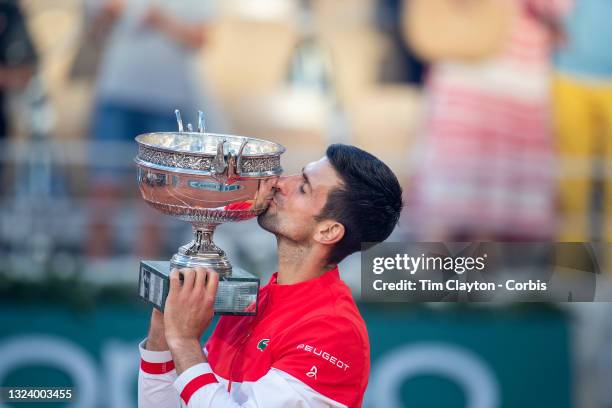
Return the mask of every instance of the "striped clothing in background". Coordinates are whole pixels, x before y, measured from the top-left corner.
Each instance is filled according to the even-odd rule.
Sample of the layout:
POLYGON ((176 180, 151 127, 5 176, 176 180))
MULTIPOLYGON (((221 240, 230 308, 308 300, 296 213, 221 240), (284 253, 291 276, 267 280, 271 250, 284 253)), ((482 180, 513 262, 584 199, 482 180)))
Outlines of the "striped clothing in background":
POLYGON ((427 108, 421 143, 417 150, 411 196, 413 225, 420 238, 429 239, 451 238, 458 235, 489 238, 514 237, 521 239, 537 239, 551 236, 554 228, 554 156, 550 122, 549 61, 552 45, 550 32, 534 15, 547 15, 552 18, 568 9, 568 1, 540 0, 498 0, 512 2, 517 9, 507 44, 498 56, 478 63, 447 62, 435 64, 430 73, 427 85, 427 108))

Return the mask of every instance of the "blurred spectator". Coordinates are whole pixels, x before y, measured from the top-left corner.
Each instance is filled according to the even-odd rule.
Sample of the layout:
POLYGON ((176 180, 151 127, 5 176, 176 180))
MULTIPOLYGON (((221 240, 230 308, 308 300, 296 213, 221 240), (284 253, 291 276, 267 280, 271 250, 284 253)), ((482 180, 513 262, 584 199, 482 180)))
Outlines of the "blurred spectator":
POLYGON ((604 209, 603 238, 608 242, 612 241, 612 138, 612 54, 609 47, 612 42, 612 2, 597 0, 578 0, 565 21, 567 37, 565 44, 556 55, 555 100, 555 114, 559 152, 561 156, 561 176, 559 202, 561 219, 558 239, 562 241, 588 241, 596 233, 590 229, 589 217, 592 207, 595 167, 593 157, 602 158, 604 165, 600 169, 604 175, 604 209))
MULTIPOLYGON (((437 7, 431 14, 431 21, 420 21, 426 29, 441 30, 438 38, 420 37, 432 51, 425 50, 424 55, 436 55, 427 82, 427 108, 422 142, 418 154, 411 199, 416 231, 421 238, 432 240, 471 239, 519 240, 551 238, 554 228, 554 159, 550 125, 549 62, 553 38, 557 31, 555 22, 563 8, 560 2, 544 0, 514 0, 467 2, 452 0, 411 0, 415 7, 437 7), (431 41, 448 41, 448 44, 435 44, 431 41), (490 43, 498 37, 500 44, 490 43)), ((407 27, 408 34, 414 36, 407 27)))
POLYGON ((381 78, 382 82, 404 82, 417 85, 422 85, 423 79, 424 68, 423 64, 406 45, 402 37, 401 23, 402 9, 402 0, 378 0, 377 9, 377 23, 381 30, 389 35, 393 46, 393 54, 387 55, 381 69, 381 78))
MULTIPOLYGON (((151 0, 90 0, 87 4, 90 19, 97 32, 107 32, 108 36, 99 69, 92 120, 92 136, 95 141, 132 142, 135 136, 142 133, 158 131, 177 131, 177 125, 173 111, 178 108, 182 111, 185 118, 191 117, 196 118, 198 108, 204 109, 209 125, 214 107, 204 102, 205 92, 196 74, 195 58, 208 37, 206 22, 210 17, 210 3, 196 0, 178 0, 170 2, 151 0)), ((122 174, 112 170, 98 168, 94 174, 93 187, 93 198, 99 206, 93 228, 89 248, 90 255, 99 256, 108 255, 111 238, 107 220, 109 216, 105 204, 116 198, 125 181, 134 179, 134 170, 130 168, 130 174, 122 174)), ((137 250, 142 255, 152 255, 156 253, 156 232, 148 225, 147 239, 138 241, 148 247, 137 250)), ((102 153, 96 145, 94 154, 99 162, 102 153)), ((123 157, 123 152, 114 150, 111 157, 123 157)), ((130 149, 125 162, 130 161, 134 152, 130 149)), ((129 182, 129 189, 134 190, 133 184, 129 182)))
MULTIPOLYGON (((22 90, 26 87, 34 72, 37 61, 37 54, 27 28, 24 17, 18 4, 17 0, 0 0, 0 144, 5 141, 11 126, 6 107, 6 97, 9 92, 22 90)), ((3 163, 0 161, 0 180, 2 180, 2 173, 3 163)))

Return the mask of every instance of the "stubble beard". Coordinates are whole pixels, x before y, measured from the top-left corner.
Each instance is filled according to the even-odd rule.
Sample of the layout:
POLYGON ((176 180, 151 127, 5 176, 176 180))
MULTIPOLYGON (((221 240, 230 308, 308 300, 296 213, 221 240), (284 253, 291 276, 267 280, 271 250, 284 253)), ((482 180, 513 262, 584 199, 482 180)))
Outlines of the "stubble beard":
POLYGON ((257 220, 260 227, 266 231, 276 235, 278 231, 278 218, 276 214, 270 214, 268 210, 259 215, 257 220))

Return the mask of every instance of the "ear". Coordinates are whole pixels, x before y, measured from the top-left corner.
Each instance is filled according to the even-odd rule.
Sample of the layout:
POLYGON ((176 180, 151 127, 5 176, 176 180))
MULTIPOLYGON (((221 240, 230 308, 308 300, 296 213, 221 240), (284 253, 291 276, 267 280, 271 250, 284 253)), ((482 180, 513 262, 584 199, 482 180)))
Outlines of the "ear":
POLYGON ((314 240, 321 244, 328 245, 332 245, 337 243, 344 237, 345 233, 345 229, 344 225, 336 221, 330 220, 324 220, 318 224, 314 236, 314 240))

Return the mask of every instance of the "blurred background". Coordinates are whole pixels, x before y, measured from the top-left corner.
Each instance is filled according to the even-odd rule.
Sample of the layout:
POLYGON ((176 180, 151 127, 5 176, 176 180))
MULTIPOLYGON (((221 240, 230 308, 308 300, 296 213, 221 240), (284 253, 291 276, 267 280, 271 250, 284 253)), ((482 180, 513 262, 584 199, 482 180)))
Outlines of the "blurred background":
MULTIPOLYGON (((175 130, 174 108, 181 108, 184 122, 196 122, 198 108, 205 112, 208 131, 266 138, 287 146, 282 163, 287 175, 322 156, 328 143, 352 143, 378 156, 395 171, 404 189, 405 209, 391 241, 451 241, 456 240, 610 242, 612 237, 612 37, 612 2, 603 0, 173 0, 0 0, 0 386, 74 386, 78 396, 71 407, 136 407, 137 344, 146 334, 151 309, 135 299, 139 259, 169 259, 179 246, 191 240, 190 226, 147 209, 136 188, 135 135, 150 131, 175 130)), ((372 370, 364 407, 612 407, 612 306, 607 303, 521 304, 510 306, 439 304, 385 306, 359 303, 370 333, 372 370)), ((252 221, 219 227, 214 238, 236 264, 267 280, 276 267, 275 240, 252 221)), ((340 272, 359 298, 360 262, 358 254, 344 261, 340 272)), ((611 259, 595 267, 606 284, 611 259)))

